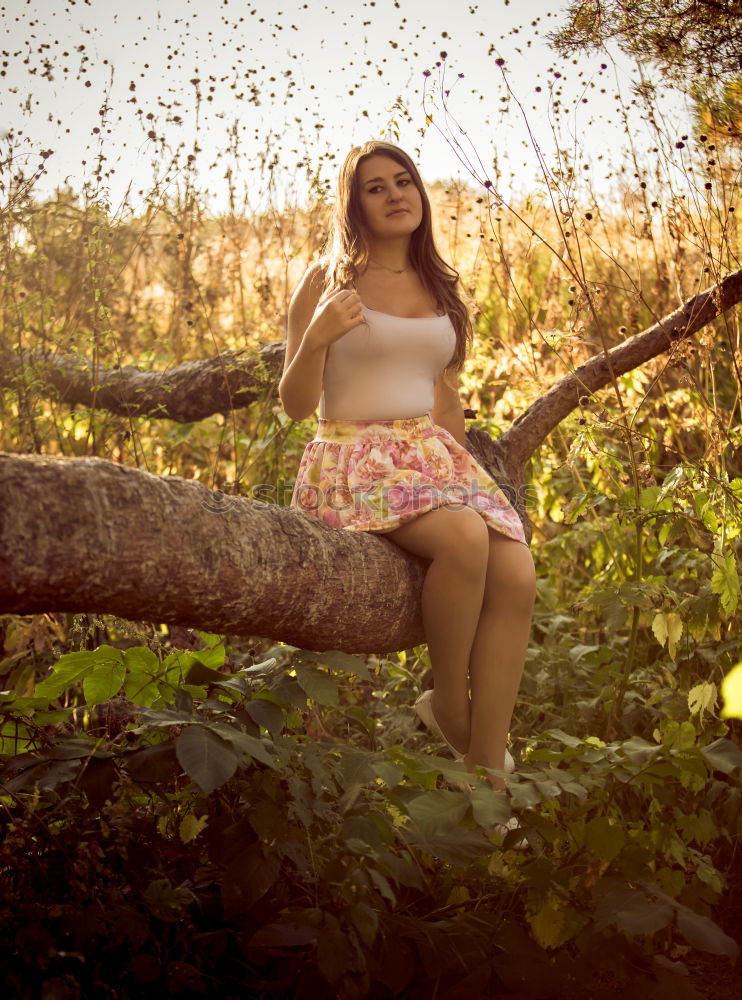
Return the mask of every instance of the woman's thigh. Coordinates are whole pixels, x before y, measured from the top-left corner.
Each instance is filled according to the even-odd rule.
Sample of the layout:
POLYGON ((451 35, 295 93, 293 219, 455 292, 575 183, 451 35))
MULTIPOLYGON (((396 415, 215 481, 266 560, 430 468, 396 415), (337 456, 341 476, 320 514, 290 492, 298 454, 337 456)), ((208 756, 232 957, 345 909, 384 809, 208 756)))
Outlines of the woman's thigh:
POLYGON ((473 558, 485 566, 489 551, 488 528, 480 514, 468 506, 453 509, 443 506, 419 516, 391 531, 385 532, 384 536, 406 550, 430 560, 445 556, 464 559, 468 562, 473 558))

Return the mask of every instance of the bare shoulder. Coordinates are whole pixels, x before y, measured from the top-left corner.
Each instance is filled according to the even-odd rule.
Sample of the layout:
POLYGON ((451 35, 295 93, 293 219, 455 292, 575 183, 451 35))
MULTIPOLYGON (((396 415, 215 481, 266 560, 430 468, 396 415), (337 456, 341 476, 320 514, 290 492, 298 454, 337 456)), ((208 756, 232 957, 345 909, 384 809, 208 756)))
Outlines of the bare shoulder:
POLYGON ((316 261, 308 267, 294 291, 291 302, 291 307, 297 307, 303 311, 310 307, 313 311, 320 299, 325 288, 326 272, 326 265, 321 261, 316 261))

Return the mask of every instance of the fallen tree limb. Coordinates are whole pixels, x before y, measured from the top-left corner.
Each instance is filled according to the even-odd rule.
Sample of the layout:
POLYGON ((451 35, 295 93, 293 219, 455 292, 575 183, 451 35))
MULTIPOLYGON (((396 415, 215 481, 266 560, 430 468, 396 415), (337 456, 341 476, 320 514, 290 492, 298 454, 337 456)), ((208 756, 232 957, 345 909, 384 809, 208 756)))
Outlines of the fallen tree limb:
POLYGON ((219 631, 276 638, 307 649, 381 653, 410 648, 424 640, 419 597, 427 565, 382 537, 330 527, 292 509, 208 490, 199 482, 174 476, 162 477, 97 458, 65 458, 0 454, 0 611, 7 613, 62 611, 111 613, 131 620, 165 622, 219 631))

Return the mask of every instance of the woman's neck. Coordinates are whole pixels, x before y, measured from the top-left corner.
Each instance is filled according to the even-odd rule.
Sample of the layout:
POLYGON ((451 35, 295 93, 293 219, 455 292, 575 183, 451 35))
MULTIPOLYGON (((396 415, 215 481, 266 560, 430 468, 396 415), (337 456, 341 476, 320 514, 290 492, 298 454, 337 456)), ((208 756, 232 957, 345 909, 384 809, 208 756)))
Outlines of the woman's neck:
POLYGON ((374 269, 380 269, 400 273, 410 268, 409 253, 409 239, 401 240, 377 242, 371 242, 369 246, 369 268, 374 269))

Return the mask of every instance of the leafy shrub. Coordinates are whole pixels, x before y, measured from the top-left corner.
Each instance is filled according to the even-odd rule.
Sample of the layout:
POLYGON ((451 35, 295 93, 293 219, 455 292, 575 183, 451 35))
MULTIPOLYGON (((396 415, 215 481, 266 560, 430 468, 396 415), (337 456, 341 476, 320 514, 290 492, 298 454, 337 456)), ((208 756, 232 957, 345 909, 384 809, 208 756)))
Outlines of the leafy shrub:
POLYGON ((692 720, 665 725, 660 743, 636 737, 608 742, 551 729, 530 740, 506 793, 492 791, 482 769, 469 792, 458 789, 464 766, 426 752, 408 706, 419 680, 403 656, 378 664, 337 652, 316 654, 277 644, 258 661, 201 632, 207 649, 162 653, 145 646, 102 646, 64 654, 28 696, 5 693, 1 923, 6 985, 15 996, 137 997, 218 995, 228 997, 353 997, 562 996, 696 996, 676 958, 688 946, 731 957, 737 948, 709 916, 725 885, 718 861, 740 832, 742 752, 723 736, 709 743, 692 720), (129 717, 114 735, 93 736, 92 713, 81 730, 80 712, 121 698, 129 717), (501 826, 513 814, 522 826, 507 833, 501 826))

